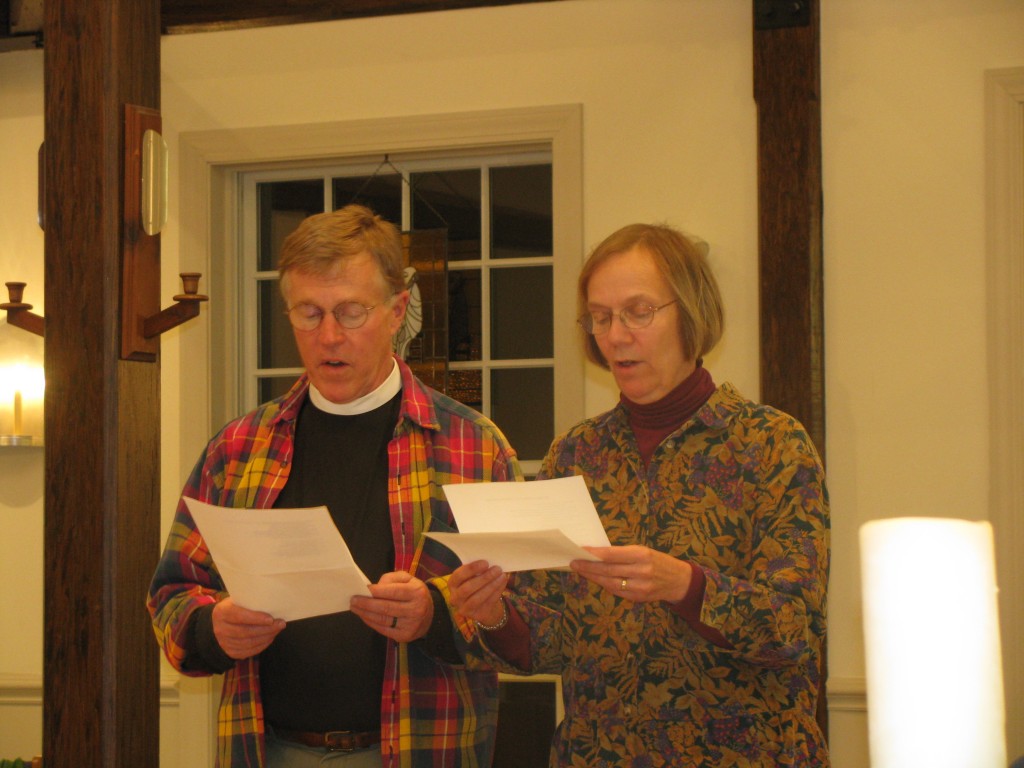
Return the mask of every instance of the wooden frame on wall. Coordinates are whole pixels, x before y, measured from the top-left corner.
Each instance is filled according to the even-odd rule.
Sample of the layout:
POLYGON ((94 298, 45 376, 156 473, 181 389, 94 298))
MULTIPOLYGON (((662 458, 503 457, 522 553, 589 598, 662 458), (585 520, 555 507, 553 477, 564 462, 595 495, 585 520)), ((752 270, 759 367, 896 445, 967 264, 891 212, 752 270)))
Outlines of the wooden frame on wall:
POLYGON ((1007 752, 1011 759, 1024 754, 1024 656, 1017 652, 1024 629, 1024 572, 1015 564, 1024 547, 1024 470, 1024 344, 1024 158, 1024 68, 992 70, 985 76, 986 118, 986 232, 988 314, 988 355, 990 459, 989 482, 989 515, 995 531, 996 563, 998 577, 1006 707, 1007 752))

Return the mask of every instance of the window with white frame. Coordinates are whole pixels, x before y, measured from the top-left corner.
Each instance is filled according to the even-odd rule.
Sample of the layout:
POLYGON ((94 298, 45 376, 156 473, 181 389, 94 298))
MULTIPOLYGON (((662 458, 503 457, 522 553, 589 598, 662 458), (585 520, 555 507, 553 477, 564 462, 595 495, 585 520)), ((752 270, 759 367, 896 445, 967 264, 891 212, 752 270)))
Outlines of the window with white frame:
MULTIPOLYGON (((286 391, 302 370, 279 291, 276 268, 281 241, 307 216, 358 201, 413 235, 422 231, 443 233, 442 273, 431 276, 442 294, 445 377, 441 389, 492 418, 516 447, 528 475, 534 473, 555 432, 554 214, 551 151, 404 156, 391 154, 380 160, 248 171, 241 175, 241 263, 238 277, 240 346, 240 410, 247 410, 286 391)), ((422 338, 406 342, 411 366, 422 338)), ((420 301, 420 286, 428 293, 427 283, 412 284, 414 302, 420 301)), ((430 325, 425 321, 415 335, 422 337, 430 325)))

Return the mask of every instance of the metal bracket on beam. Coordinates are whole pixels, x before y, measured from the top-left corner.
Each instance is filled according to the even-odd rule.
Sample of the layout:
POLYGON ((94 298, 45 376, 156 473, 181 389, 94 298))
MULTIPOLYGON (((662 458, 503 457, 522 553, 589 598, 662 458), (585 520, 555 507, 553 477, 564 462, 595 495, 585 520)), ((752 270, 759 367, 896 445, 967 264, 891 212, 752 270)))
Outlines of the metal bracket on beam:
POLYGON ((755 31, 809 26, 811 18, 811 0, 754 0, 754 27, 755 31))
POLYGON ((161 119, 158 111, 133 105, 125 105, 124 162, 124 211, 122 240, 121 327, 121 359, 154 362, 159 350, 159 335, 199 314, 199 304, 208 298, 198 293, 199 273, 181 273, 185 292, 174 297, 174 304, 164 310, 160 310, 160 231, 166 219, 166 149, 160 135, 161 119))

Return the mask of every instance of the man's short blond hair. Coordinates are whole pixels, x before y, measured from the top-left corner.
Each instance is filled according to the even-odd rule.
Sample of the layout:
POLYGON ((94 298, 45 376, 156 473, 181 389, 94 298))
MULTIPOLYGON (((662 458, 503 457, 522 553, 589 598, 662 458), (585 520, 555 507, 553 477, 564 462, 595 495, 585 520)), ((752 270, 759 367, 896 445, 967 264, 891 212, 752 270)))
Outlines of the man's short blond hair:
POLYGON ((300 272, 321 276, 329 275, 345 260, 368 252, 376 262, 391 293, 396 293, 406 288, 403 273, 404 259, 401 235, 397 228, 365 206, 351 204, 334 211, 313 215, 303 220, 295 230, 286 237, 282 245, 278 268, 283 291, 290 272, 300 272))

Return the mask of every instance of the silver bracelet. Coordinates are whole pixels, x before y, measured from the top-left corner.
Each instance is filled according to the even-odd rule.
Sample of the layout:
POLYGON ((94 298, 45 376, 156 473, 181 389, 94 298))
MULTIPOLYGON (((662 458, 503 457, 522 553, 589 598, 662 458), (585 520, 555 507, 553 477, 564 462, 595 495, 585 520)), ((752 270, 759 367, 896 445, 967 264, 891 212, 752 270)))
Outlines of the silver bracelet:
POLYGON ((489 631, 496 631, 502 629, 507 625, 509 617, 509 612, 507 604, 503 596, 500 600, 503 610, 503 614, 499 622, 493 625, 486 625, 478 621, 474 621, 479 630, 489 631))

